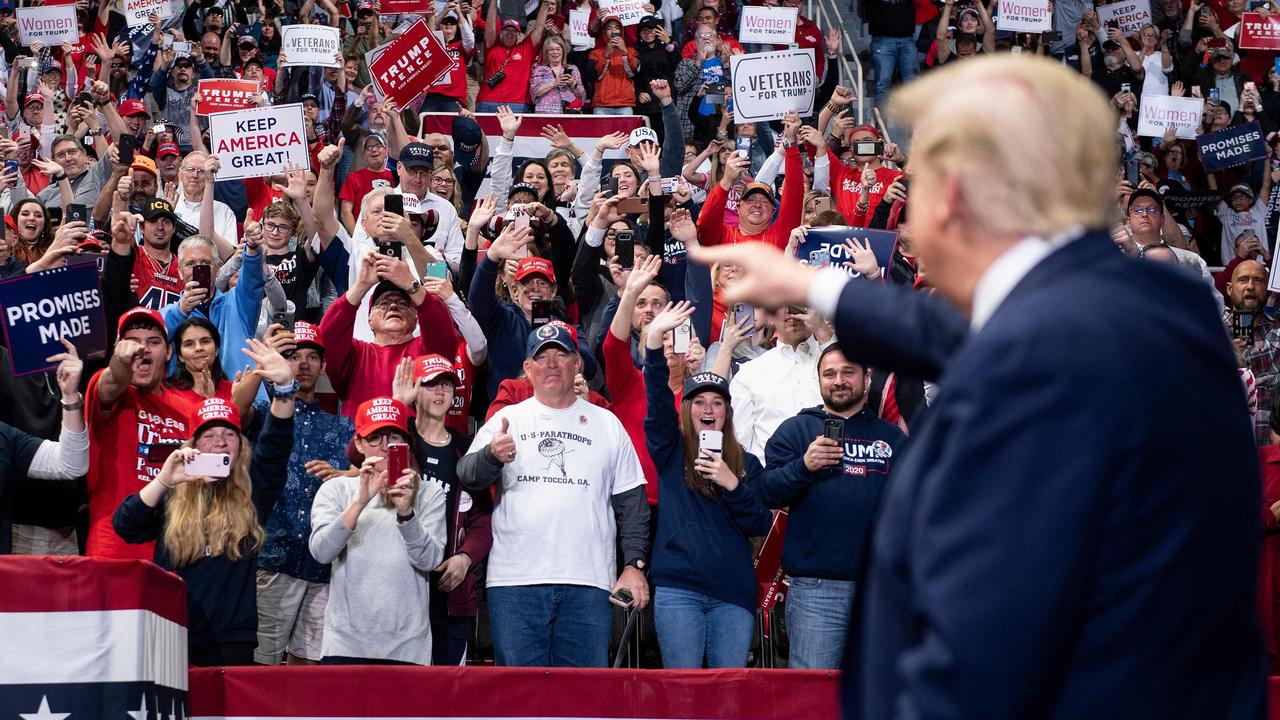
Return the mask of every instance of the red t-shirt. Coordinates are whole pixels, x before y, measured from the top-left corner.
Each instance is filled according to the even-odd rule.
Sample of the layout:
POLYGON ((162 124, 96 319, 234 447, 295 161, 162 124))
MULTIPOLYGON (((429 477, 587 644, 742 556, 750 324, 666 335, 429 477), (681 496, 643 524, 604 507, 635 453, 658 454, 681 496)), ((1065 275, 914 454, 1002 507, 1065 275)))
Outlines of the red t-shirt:
POLYGON ((393 188, 394 184, 392 173, 386 169, 376 171, 369 168, 362 168, 348 174, 339 194, 340 200, 349 201, 353 206, 353 215, 359 216, 362 199, 375 188, 393 188))
POLYGON ((859 212, 856 207, 860 194, 858 188, 861 171, 846 164, 828 150, 829 159, 831 191, 838 211, 844 216, 851 226, 864 227, 873 215, 888 188, 902 172, 881 166, 875 169, 877 181, 870 189, 868 195, 868 208, 863 212, 859 212))
POLYGON ((531 104, 530 81, 535 53, 531 39, 527 36, 510 49, 498 42, 494 47, 486 49, 484 71, 477 98, 477 102, 489 102, 531 104), (505 79, 494 88, 490 88, 485 80, 494 76, 501 69, 505 74, 505 79))
MULTIPOLYGON (((171 391, 179 397, 193 405, 197 405, 205 400, 205 397, 193 389, 186 389, 170 388, 171 391)), ((225 378, 216 384, 214 397, 220 398, 225 400, 229 403, 233 403, 232 394, 233 384, 225 378)))
POLYGON ((138 279, 137 297, 140 305, 156 310, 162 310, 165 306, 178 302, 184 287, 179 271, 177 256, 174 253, 169 264, 164 264, 154 259, 141 248, 135 248, 134 255, 133 275, 138 279))
POLYGON ((646 496, 650 505, 658 505, 658 485, 656 468, 648 452, 644 422, 647 410, 647 402, 643 372, 635 366, 628 342, 619 339, 610 331, 606 330, 602 349, 605 366, 605 382, 610 394, 610 408, 623 426, 634 446, 646 479, 646 496))
POLYGON ((90 438, 90 469, 88 475, 90 526, 87 541, 87 556, 116 559, 153 559, 155 543, 129 544, 117 535, 111 522, 115 511, 128 496, 138 492, 157 476, 163 464, 147 461, 148 446, 158 441, 183 442, 189 437, 186 426, 194 407, 172 390, 163 386, 152 392, 144 392, 130 386, 107 412, 103 412, 98 399, 98 385, 104 371, 99 371, 91 379, 84 394, 86 419, 90 438))
POLYGON ((466 341, 459 336, 458 347, 453 364, 453 368, 461 383, 455 390, 455 395, 453 405, 448 412, 445 421, 445 426, 465 435, 469 434, 468 421, 472 390, 474 386, 474 378, 477 367, 469 358, 466 341))
POLYGON ((433 93, 459 99, 465 105, 468 90, 467 83, 467 67, 475 54, 474 50, 470 51, 464 50, 461 39, 456 39, 446 45, 449 56, 456 61, 451 70, 437 82, 427 88, 427 93, 433 93))

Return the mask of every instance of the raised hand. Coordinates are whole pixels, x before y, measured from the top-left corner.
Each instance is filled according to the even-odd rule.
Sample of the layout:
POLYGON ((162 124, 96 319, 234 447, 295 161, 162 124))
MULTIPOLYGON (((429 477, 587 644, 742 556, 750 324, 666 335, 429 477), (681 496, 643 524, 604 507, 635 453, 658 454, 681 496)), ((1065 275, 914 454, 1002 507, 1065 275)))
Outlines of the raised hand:
POLYGON ((508 140, 513 140, 522 122, 522 116, 515 114, 507 105, 499 105, 496 111, 496 115, 498 119, 503 137, 508 140))
POLYGON ((664 309, 650 321, 648 332, 648 338, 656 338, 660 344, 665 333, 675 328, 692 316, 696 307, 688 301, 681 301, 677 303, 668 303, 664 309))
POLYGON ((278 385, 288 384, 294 380, 294 374, 292 368, 282 355, 257 339, 251 338, 247 341, 248 347, 242 349, 242 352, 255 362, 256 366, 252 373, 263 379, 268 380, 278 385))
POLYGON ((392 398, 401 401, 407 408, 415 408, 419 385, 414 381, 413 368, 413 359, 406 355, 396 367, 392 379, 392 398))
POLYGON ((567 150, 573 147, 574 143, 560 125, 553 125, 549 124, 543 126, 540 131, 541 137, 550 143, 552 147, 567 150))
POLYGON ((57 362, 56 379, 64 403, 72 404, 76 401, 79 391, 79 384, 83 371, 84 365, 75 347, 66 337, 59 339, 66 351, 46 358, 47 362, 57 362))
POLYGON ((509 433, 509 421, 504 417, 501 421, 500 428, 491 440, 489 448, 495 459, 504 464, 514 461, 516 457, 516 447, 514 439, 509 433))
POLYGON ((642 261, 634 266, 631 270, 625 286, 625 292, 635 297, 653 282, 661 271, 662 259, 660 255, 649 255, 642 261))
POLYGON ((320 150, 318 157, 319 162, 322 168, 329 169, 334 168, 341 158, 345 144, 345 136, 340 136, 336 145, 327 145, 320 150))
POLYGON ((848 255, 853 261, 844 264, 870 280, 878 276, 881 271, 869 241, 863 242, 854 237, 845 241, 844 246, 848 255))
POLYGON ((496 263, 513 258, 517 251, 526 246, 534 239, 530 228, 526 226, 520 227, 513 224, 506 224, 499 235, 488 248, 487 253, 488 258, 496 263))

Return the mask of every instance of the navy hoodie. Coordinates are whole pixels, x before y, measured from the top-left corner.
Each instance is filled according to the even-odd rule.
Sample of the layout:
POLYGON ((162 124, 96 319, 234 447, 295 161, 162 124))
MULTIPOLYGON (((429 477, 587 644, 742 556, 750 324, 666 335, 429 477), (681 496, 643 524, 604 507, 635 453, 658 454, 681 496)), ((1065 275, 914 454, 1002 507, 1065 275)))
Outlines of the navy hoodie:
POLYGON ((648 449, 657 470, 661 503, 656 536, 652 554, 651 582, 655 587, 664 586, 694 591, 754 612, 757 605, 756 583, 749 537, 766 535, 771 525, 772 513, 749 483, 763 471, 759 463, 750 453, 744 453, 746 476, 732 492, 718 490, 716 499, 710 499, 688 488, 685 481, 684 450, 679 417, 675 409, 673 394, 668 385, 669 371, 663 350, 650 348, 646 354, 644 373, 648 408, 644 423, 648 449))
POLYGON ((841 419, 819 407, 808 408, 782 423, 765 446, 766 469, 756 486, 769 507, 790 507, 782 560, 783 567, 790 576, 848 580, 859 579, 865 560, 865 554, 880 496, 906 436, 897 427, 877 417, 868 407, 844 421, 844 455, 840 466, 814 473, 805 468, 803 457, 810 444, 823 433, 825 419, 841 419))

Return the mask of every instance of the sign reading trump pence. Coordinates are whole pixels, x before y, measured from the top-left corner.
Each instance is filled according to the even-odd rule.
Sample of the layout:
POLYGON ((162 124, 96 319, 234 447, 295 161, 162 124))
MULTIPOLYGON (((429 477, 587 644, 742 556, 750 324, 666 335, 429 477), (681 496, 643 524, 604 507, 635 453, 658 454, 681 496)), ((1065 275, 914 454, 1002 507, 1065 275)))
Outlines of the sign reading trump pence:
POLYGON ((272 176, 283 173, 290 162, 303 169, 309 169, 309 162, 302 105, 298 104, 245 109, 209 115, 212 154, 216 155, 222 163, 217 179, 225 180, 272 176))
POLYGON ((1203 99, 1158 95, 1142 95, 1139 111, 1140 117, 1136 135, 1148 137, 1162 137, 1167 127, 1175 127, 1179 139, 1194 139, 1202 117, 1204 103, 1203 99))
POLYGON ((372 50, 366 54, 366 61, 378 100, 389 98, 402 107, 419 96, 430 86, 451 70, 456 61, 447 51, 441 42, 430 30, 425 22, 419 19, 392 41, 372 50))
POLYGON ((791 50, 737 55, 731 57, 731 74, 733 85, 734 122, 738 124, 770 121, 780 119, 790 110, 796 110, 802 117, 812 114, 818 82, 815 65, 815 56, 812 49, 791 50))

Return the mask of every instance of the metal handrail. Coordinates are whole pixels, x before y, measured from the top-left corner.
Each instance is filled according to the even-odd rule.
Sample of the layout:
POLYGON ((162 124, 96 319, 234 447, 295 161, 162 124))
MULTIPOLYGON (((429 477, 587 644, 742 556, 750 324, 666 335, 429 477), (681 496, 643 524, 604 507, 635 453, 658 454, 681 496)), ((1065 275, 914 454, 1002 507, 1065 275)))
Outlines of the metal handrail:
POLYGON ((857 105, 858 124, 865 123, 864 71, 850 36, 839 20, 840 15, 833 6, 829 12, 826 6, 832 0, 807 0, 808 4, 807 16, 814 19, 822 29, 828 30, 834 27, 840 27, 842 39, 837 61, 840 65, 842 77, 847 78, 856 77, 856 83, 852 87, 857 105), (853 58, 853 67, 849 63, 846 53, 853 58), (831 21, 832 17, 836 18, 836 23, 831 21))
POLYGON ((884 121, 879 108, 875 107, 873 110, 875 120, 875 124, 879 129, 883 136, 885 142, 889 143, 893 142, 890 136, 887 124, 884 121))

